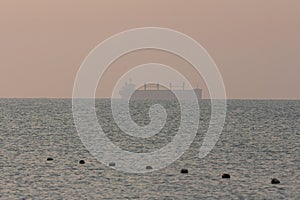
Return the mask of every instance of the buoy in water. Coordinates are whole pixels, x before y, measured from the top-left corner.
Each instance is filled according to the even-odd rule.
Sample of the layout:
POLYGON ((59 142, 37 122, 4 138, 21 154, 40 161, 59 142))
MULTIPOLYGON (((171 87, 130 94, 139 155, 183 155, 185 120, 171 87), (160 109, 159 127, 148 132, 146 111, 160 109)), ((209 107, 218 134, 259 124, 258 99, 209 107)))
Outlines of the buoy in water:
POLYGON ((274 178, 271 180, 271 184, 279 184, 280 182, 278 179, 274 178))
POLYGON ((188 169, 181 169, 181 173, 185 174, 188 173, 188 169))
POLYGON ((146 166, 146 169, 149 170, 154 169, 150 166, 146 166))
POLYGON ((116 166, 116 163, 115 162, 111 162, 110 161, 109 166, 116 166))
POLYGON ((85 164, 85 161, 84 160, 80 160, 79 163, 80 164, 85 164))
POLYGON ((222 178, 225 179, 229 179, 230 177, 230 175, 228 174, 222 174, 222 178))
POLYGON ((50 157, 46 159, 48 160, 46 161, 53 161, 54 159, 50 157))

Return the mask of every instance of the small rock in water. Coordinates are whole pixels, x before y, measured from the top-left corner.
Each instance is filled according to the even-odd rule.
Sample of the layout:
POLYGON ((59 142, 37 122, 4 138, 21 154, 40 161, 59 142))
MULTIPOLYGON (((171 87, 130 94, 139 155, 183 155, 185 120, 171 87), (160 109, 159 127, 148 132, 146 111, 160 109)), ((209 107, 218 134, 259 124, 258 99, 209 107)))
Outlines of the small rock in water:
POLYGON ((146 166, 146 169, 149 170, 154 169, 150 166, 146 166))
POLYGON ((84 160, 80 160, 79 163, 80 164, 85 164, 85 161, 84 160))
POLYGON ((274 178, 271 180, 271 184, 279 184, 280 182, 278 179, 274 178))
POLYGON ((181 169, 181 173, 185 173, 183 174, 188 173, 188 169, 181 169))
POLYGON ((111 162, 110 161, 109 166, 116 166, 116 163, 115 162, 111 162))
POLYGON ((230 176, 229 174, 222 174, 222 177, 223 179, 228 178, 229 180, 230 176))
POLYGON ((50 157, 46 159, 48 160, 46 161, 53 161, 54 159, 50 157))

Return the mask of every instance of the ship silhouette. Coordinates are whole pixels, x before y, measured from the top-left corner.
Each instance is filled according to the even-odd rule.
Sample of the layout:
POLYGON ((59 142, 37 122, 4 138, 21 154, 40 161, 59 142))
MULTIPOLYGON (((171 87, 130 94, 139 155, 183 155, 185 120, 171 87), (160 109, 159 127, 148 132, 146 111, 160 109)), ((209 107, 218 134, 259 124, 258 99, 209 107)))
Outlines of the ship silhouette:
POLYGON ((198 88, 185 90, 184 86, 184 82, 183 84, 179 86, 173 85, 171 83, 169 84, 169 88, 167 88, 163 86, 158 83, 145 83, 143 87, 138 88, 137 89, 135 84, 126 82, 119 92, 120 95, 122 99, 133 100, 175 100, 177 99, 176 95, 181 99, 188 100, 193 98, 194 94, 198 100, 202 99, 202 89, 198 88))

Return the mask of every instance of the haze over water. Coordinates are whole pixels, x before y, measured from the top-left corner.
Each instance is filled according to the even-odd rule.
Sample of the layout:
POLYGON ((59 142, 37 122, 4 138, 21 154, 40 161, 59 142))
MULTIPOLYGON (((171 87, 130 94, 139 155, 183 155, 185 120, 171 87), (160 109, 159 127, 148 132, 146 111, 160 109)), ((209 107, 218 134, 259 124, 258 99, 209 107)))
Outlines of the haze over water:
MULTIPOLYGON (((58 1, 46 0, 42 1, 36 0, 19 1, 15 0, 0 0, 0 25, 1 29, 0 42, 0 69, 1 97, 36 98, 44 97, 57 98, 71 97, 76 73, 84 59, 94 47, 113 35, 133 28, 150 27, 159 27, 173 29, 188 35, 201 44, 209 53, 219 68, 225 84, 227 97, 231 99, 300 99, 299 88, 299 69, 300 2, 296 0, 248 0, 244 1, 234 0, 221 1, 215 0, 170 0, 158 1, 146 0, 114 1, 110 0, 84 1, 62 0, 58 1)), ((169 65, 189 77, 192 82, 204 89, 204 98, 209 98, 209 94, 203 81, 198 81, 202 78, 197 76, 190 65, 171 55, 161 52, 142 51, 132 53, 121 58, 111 65, 103 81, 104 86, 99 92, 99 97, 109 98, 112 88, 120 76, 135 66, 149 62, 155 62, 169 65)))
MULTIPOLYGON (((233 199, 300 199, 300 95, 299 90, 300 14, 300 0, 228 0, 224 1, 214 0, 132 0, 128 1, 98 0, 61 0, 57 1, 49 0, 0 0, 0 200, 24 199, 233 199), (113 91, 119 80, 121 88, 125 83, 137 83, 136 87, 143 87, 145 83, 172 85, 174 92, 179 84, 191 85, 184 89, 201 88, 204 99, 246 99, 242 100, 228 100, 227 114, 224 128, 216 145, 205 158, 199 160, 199 151, 211 117, 209 100, 200 100, 200 117, 197 135, 191 146, 180 159, 163 169, 146 174, 130 174, 114 170, 94 158, 81 141, 74 123, 71 99, 78 87, 82 89, 79 94, 89 94, 78 97, 93 97, 93 89, 89 83, 95 83, 97 116, 100 124, 109 140, 122 149, 137 153, 148 153, 160 149, 170 143, 178 131, 182 117, 177 101, 148 101, 130 102, 130 117, 141 127, 150 124, 149 107, 157 103, 164 107, 168 115, 165 126, 159 133, 149 138, 142 139, 122 132, 112 117, 109 98, 115 97, 113 91), (181 36, 171 37, 160 32, 148 32, 130 40, 126 37, 122 46, 119 39, 104 48, 99 55, 94 54, 95 62, 87 62, 96 70, 80 71, 80 67, 93 49, 107 39, 129 30, 146 28, 180 32, 200 44, 205 52, 191 50, 195 45, 185 48, 180 55, 171 50, 148 49, 149 45, 137 51, 129 52, 110 62, 98 83, 97 70, 104 66, 97 61, 105 61, 105 53, 116 53, 138 41, 144 44, 154 39, 156 44, 163 43, 180 49, 185 46, 181 36), (141 74, 127 73, 136 67, 147 63, 168 65, 188 80, 172 79, 170 72, 156 71, 149 67, 141 74), (188 57, 212 62, 211 66, 202 63, 198 74, 196 66, 192 66, 188 57), (231 179, 221 179, 223 173, 231 174, 231 179), (212 70, 216 76, 212 81, 207 76, 212 70), (149 80, 150 74, 165 81, 149 80), (280 184, 271 184, 272 177, 280 180, 280 184), (189 170, 188 174, 180 174, 182 168, 189 170), (77 74, 84 74, 77 85, 77 74), (222 96, 214 96, 216 87, 222 96)), ((193 117, 196 111, 189 105, 187 114, 186 133, 194 133, 191 126, 197 126, 198 118, 193 117)), ((154 112, 154 119, 158 120, 164 116, 154 112)), ((114 161, 117 166, 122 166, 119 159, 114 161)), ((160 160, 155 159, 156 163, 165 163, 160 160)), ((88 113, 85 106, 82 113, 88 113)), ((121 122, 126 121, 122 114, 121 122)), ((137 164, 130 162, 129 167, 137 164)), ((84 118, 88 123, 90 118, 84 118)))

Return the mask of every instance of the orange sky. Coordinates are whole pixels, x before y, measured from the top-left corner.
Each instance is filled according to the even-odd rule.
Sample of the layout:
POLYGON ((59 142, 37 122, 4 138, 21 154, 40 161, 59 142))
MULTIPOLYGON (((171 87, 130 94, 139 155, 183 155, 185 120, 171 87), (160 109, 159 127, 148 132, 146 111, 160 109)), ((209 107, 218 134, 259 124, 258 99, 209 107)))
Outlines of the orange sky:
MULTIPOLYGON (((0 0, 0 82, 1 86, 0 97, 71 97, 74 79, 81 63, 87 54, 99 43, 108 37, 119 32, 136 27, 155 26, 175 29, 192 37, 205 47, 218 66, 223 77, 228 98, 300 99, 299 87, 300 83, 300 1, 296 0, 223 0, 184 0, 180 1, 172 0, 123 0, 28 0, 24 1, 16 0, 0 0)), ((149 62, 149 57, 145 51, 143 56, 130 55, 126 62, 119 60, 111 71, 113 75, 119 73, 120 66, 141 63, 145 61, 149 62)), ((156 54, 156 60, 173 64, 175 59, 156 54)), ((106 95, 110 93, 104 88, 100 95, 106 95)), ((190 67, 182 65, 182 70, 190 67)), ((204 97, 208 97, 206 89, 204 97)))

